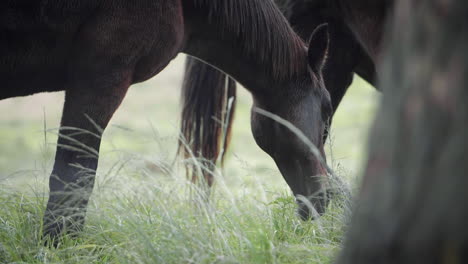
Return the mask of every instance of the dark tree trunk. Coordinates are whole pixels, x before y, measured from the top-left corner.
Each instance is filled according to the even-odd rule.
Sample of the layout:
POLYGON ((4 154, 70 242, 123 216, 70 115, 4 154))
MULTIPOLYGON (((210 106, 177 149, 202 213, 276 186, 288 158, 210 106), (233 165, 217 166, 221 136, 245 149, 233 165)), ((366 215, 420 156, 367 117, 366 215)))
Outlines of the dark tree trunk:
POLYGON ((386 93, 375 123, 369 145, 369 155, 360 195, 344 246, 337 263, 342 264, 369 264, 392 263, 425 264, 438 263, 455 264, 468 262, 468 134, 468 0, 400 0, 397 5, 390 35, 391 41, 383 58, 381 86, 386 93))

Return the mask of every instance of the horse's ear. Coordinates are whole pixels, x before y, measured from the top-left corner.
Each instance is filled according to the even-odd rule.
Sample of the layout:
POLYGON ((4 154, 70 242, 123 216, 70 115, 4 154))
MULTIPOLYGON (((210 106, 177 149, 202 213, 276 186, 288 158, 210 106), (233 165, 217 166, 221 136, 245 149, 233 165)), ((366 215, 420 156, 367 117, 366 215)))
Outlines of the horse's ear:
POLYGON ((313 32, 309 40, 308 58, 309 64, 311 68, 315 74, 319 74, 324 66, 327 59, 328 50, 329 46, 329 35, 328 24, 325 23, 318 26, 313 32))

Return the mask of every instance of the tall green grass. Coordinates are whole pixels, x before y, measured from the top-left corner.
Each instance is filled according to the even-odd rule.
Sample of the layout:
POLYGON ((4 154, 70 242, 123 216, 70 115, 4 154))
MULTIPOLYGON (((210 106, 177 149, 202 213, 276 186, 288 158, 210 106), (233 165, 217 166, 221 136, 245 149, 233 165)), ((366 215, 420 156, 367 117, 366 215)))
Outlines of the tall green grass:
MULTIPOLYGON (((16 191, 4 185, 0 194, 0 263, 207 263, 330 263, 340 246, 345 220, 346 200, 340 198, 333 200, 328 213, 316 221, 300 221, 296 215, 294 198, 288 193, 271 190, 261 184, 236 193, 232 192, 223 180, 222 174, 217 175, 218 183, 210 203, 205 203, 196 188, 177 173, 170 173, 157 178, 149 177, 143 170, 127 174, 123 168, 113 170, 101 178, 95 190, 89 207, 86 226, 78 239, 64 238, 56 249, 45 247, 41 235, 41 222, 46 199, 44 195, 45 188, 38 182, 28 186, 29 191, 16 191)), ((123 167, 132 165, 128 163, 123 167)))
MULTIPOLYGON (((169 157, 150 161, 136 154, 127 154, 116 159, 115 163, 100 171, 89 208, 85 229, 77 237, 64 237, 59 243, 57 248, 45 247, 46 241, 42 237, 42 221, 47 195, 47 170, 35 170, 22 172, 24 178, 30 181, 26 183, 9 185, 8 181, 1 181, 0 202, 0 262, 5 263, 330 263, 339 248, 344 227, 349 210, 349 193, 346 181, 341 180, 330 185, 337 186, 337 192, 326 215, 314 221, 301 221, 296 214, 295 198, 287 191, 273 188, 254 172, 249 171, 250 184, 232 188, 233 179, 226 180, 221 170, 212 172, 217 182, 210 199, 206 201, 205 190, 187 180, 177 164, 172 163, 169 157)), ((45 164, 49 162, 49 155, 43 155, 45 164)), ((195 159, 181 162, 193 162, 200 167, 195 159)))

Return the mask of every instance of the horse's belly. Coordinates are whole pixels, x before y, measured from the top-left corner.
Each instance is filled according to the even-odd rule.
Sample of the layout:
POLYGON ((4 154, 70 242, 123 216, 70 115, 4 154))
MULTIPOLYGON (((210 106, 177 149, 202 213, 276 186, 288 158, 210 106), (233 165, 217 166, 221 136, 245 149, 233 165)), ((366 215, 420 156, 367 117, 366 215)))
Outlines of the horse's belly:
POLYGON ((66 81, 65 77, 66 75, 62 69, 57 68, 51 70, 47 69, 41 70, 36 70, 35 72, 27 73, 22 73, 0 74, 0 100, 14 97, 31 95, 37 93, 59 91, 64 90, 66 81))
POLYGON ((65 73, 66 63, 71 41, 62 36, 55 34, 51 35, 46 32, 29 32, 26 34, 15 32, 8 32, 4 31, 0 33, 0 75, 0 99, 11 97, 28 95, 40 92, 53 91, 64 89, 63 84, 65 77, 65 73))
POLYGON ((19 0, 17 1, 0 1, 0 99, 11 97, 28 95, 40 92, 62 90, 65 78, 68 58, 74 42, 74 38, 82 22, 93 7, 90 0, 51 1, 39 0, 35 1, 19 0))
POLYGON ((184 34, 182 8, 179 0, 165 0, 161 1, 141 0, 133 2, 115 0, 107 3, 105 7, 93 13, 92 17, 81 19, 82 24, 78 25, 79 18, 74 18, 70 21, 66 20, 66 26, 62 27, 57 23, 48 22, 36 26, 26 23, 19 27, 17 23, 3 23, 0 11, 0 83, 0 99, 9 97, 27 95, 39 92, 68 89, 68 74, 71 70, 76 78, 81 72, 88 75, 92 72, 106 74, 112 74, 119 70, 126 70, 134 66, 134 82, 138 82, 152 77, 165 67, 179 52, 183 43, 184 34))

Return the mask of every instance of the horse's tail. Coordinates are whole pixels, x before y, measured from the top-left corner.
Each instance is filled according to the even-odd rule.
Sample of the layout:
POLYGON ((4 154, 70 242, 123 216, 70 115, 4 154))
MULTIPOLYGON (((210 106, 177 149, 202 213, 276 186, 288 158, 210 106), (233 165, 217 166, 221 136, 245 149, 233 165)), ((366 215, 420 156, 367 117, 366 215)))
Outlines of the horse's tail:
POLYGON ((182 90, 182 106, 181 129, 181 137, 178 150, 180 155, 184 157, 186 161, 187 176, 194 182, 202 175, 209 187, 213 182, 213 171, 218 161, 222 164, 225 152, 229 144, 235 106, 236 82, 225 74, 206 64, 189 56, 186 61, 184 78, 182 90))

